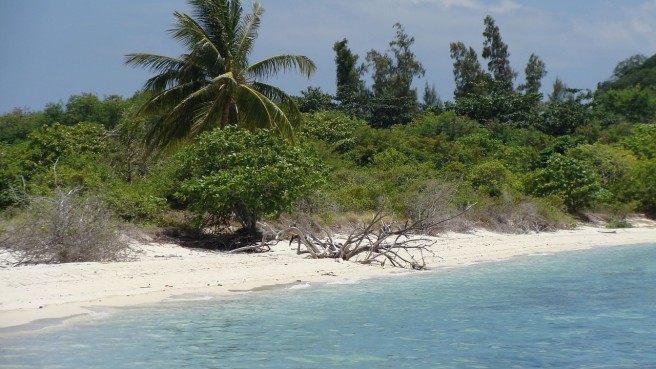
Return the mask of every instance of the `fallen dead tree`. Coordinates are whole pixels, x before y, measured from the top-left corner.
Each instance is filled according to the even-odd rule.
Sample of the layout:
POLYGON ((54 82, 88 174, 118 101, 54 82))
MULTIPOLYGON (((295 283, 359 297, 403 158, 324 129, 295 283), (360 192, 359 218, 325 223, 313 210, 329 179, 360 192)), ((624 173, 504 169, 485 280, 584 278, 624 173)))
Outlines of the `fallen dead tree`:
POLYGON ((394 267, 422 270, 427 268, 425 261, 425 253, 433 254, 430 249, 434 242, 427 238, 419 236, 427 233, 431 230, 463 214, 476 204, 468 206, 450 217, 437 220, 431 216, 423 216, 414 222, 407 221, 400 223, 395 221, 393 215, 380 211, 374 214, 370 220, 354 225, 348 235, 337 238, 329 230, 322 228, 318 231, 307 230, 297 226, 293 226, 282 230, 273 230, 265 224, 261 243, 236 249, 230 252, 265 252, 271 250, 271 245, 284 239, 290 239, 290 245, 296 242, 298 254, 305 254, 314 259, 338 259, 348 261, 354 261, 364 264, 376 263, 384 266, 387 262, 394 267))

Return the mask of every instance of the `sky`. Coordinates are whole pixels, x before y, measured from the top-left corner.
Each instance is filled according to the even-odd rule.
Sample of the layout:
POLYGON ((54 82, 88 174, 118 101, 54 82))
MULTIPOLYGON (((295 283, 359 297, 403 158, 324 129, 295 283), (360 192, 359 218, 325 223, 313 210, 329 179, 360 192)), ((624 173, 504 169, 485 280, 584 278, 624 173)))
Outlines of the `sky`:
MULTIPOLYGON (((299 54, 309 56, 318 66, 317 72, 308 80, 290 72, 270 81, 294 96, 310 85, 331 93, 335 92, 334 42, 347 38, 351 50, 363 60, 368 50, 386 51, 395 35, 393 24, 400 22, 408 35, 416 38, 412 49, 426 70, 425 76, 414 83, 422 95, 424 84, 434 85, 442 100, 452 100, 454 86, 449 42, 461 41, 482 54, 484 19, 487 14, 494 18, 504 41, 509 47, 511 66, 520 73, 515 84, 523 83, 523 71, 531 53, 538 55, 545 62, 548 73, 543 82, 543 92, 547 94, 557 76, 570 87, 594 90, 598 82, 608 79, 617 63, 634 54, 653 55, 656 51, 656 0, 259 0, 266 10, 250 62, 278 54, 299 54)), ((124 55, 137 52, 177 56, 185 51, 169 36, 174 11, 191 12, 185 0, 0 0, 0 113, 11 112, 15 107, 37 112, 50 103, 65 103, 72 94, 92 93, 102 97, 116 94, 127 98, 139 90, 151 73, 124 65, 124 55)), ((245 10, 251 10, 252 0, 241 0, 245 10)))

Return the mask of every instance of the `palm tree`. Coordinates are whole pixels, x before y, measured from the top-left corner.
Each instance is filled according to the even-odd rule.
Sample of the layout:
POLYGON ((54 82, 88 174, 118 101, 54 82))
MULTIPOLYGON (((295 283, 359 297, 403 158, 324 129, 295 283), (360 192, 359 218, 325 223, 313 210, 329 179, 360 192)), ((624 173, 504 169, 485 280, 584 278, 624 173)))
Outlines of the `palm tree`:
POLYGON ((146 140, 151 148, 159 148, 194 139, 201 132, 229 125, 239 125, 248 129, 269 128, 292 141, 302 122, 301 115, 293 99, 282 90, 261 81, 280 72, 295 69, 309 78, 316 68, 309 58, 299 55, 277 55, 249 65, 248 58, 253 48, 264 9, 259 3, 254 3, 252 13, 242 16, 243 11, 240 0, 188 0, 195 18, 183 13, 174 12, 175 22, 171 33, 173 38, 181 42, 188 52, 177 58, 141 53, 126 55, 125 64, 142 67, 157 73, 145 82, 144 90, 151 93, 151 97, 140 109, 141 114, 162 114, 162 118, 149 130, 146 140))

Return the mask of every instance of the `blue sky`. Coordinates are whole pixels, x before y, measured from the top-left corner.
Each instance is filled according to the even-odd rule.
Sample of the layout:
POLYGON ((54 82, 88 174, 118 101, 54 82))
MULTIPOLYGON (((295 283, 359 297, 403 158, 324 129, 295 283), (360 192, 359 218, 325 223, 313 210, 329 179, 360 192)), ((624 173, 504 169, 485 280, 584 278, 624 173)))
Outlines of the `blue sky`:
MULTIPOLYGON (((414 51, 428 73, 415 83, 421 90, 426 82, 435 85, 442 99, 451 101, 453 92, 452 62, 449 56, 449 42, 461 41, 481 52, 482 46, 483 18, 489 14, 494 18, 509 49, 513 68, 520 72, 517 83, 523 82, 523 70, 530 54, 535 53, 545 61, 548 72, 543 84, 546 93, 555 78, 559 77, 571 87, 594 89, 597 83, 607 78, 616 64, 627 57, 639 53, 651 56, 656 52, 656 0, 323 0, 260 0, 266 11, 252 60, 281 53, 306 54, 317 63, 318 71, 309 81, 290 74, 271 81, 294 95, 308 86, 318 86, 328 92, 334 92, 335 68, 332 47, 335 41, 347 38, 351 49, 363 59, 369 49, 386 50, 394 35, 393 23, 400 22, 415 40, 414 51)), ((48 102, 66 101, 70 95, 88 92, 103 96, 115 94, 130 97, 150 75, 147 71, 131 69, 123 64, 123 55, 134 52, 145 52, 176 56, 183 52, 165 31, 171 27, 173 10, 190 11, 184 0, 0 0, 0 114, 17 107, 40 111, 48 102)), ((252 1, 242 0, 247 11, 252 1)))

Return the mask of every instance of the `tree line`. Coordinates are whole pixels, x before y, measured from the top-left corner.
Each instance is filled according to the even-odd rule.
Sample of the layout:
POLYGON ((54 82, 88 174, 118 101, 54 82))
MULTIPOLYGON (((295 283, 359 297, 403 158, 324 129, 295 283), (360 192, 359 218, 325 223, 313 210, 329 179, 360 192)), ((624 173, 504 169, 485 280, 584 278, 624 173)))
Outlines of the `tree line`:
MULTIPOLYGON (((369 50, 363 61, 350 50, 347 38, 334 43, 337 94, 333 96, 311 86, 296 97, 260 81, 278 72, 293 71, 309 76, 315 68, 311 60, 301 55, 280 55, 253 63, 248 59, 264 11, 258 3, 246 14, 237 0, 189 0, 194 16, 175 12, 173 35, 187 50, 179 58, 140 53, 126 55, 126 64, 150 69, 155 75, 144 83, 144 89, 129 98, 83 94, 69 97, 66 103, 54 103, 37 112, 17 110, 0 116, 0 206, 11 218, 30 195, 49 196, 64 188, 75 188, 75 195, 99 198, 120 220, 221 233, 233 226, 255 235, 260 219, 299 222, 303 219, 326 225, 340 225, 384 208, 404 219, 416 219, 428 205, 449 215, 478 204, 450 226, 457 228, 483 227, 512 232, 540 231, 570 226, 578 218, 598 214, 615 226, 627 225, 622 219, 632 211, 656 215, 656 64, 656 57, 632 56, 618 64, 609 80, 601 82, 595 92, 571 88, 558 78, 547 98, 539 92, 548 67, 533 53, 525 66, 525 82, 515 86, 517 72, 511 67, 509 50, 493 17, 484 18, 482 64, 475 49, 457 41, 450 43, 455 89, 453 102, 442 102, 432 85, 425 84, 421 103, 414 82, 426 72, 412 51, 414 41, 401 24, 394 24, 395 36, 385 51, 369 50), (430 199, 441 198, 439 207, 430 199), (435 195, 447 191, 449 197, 435 195)), ((12 228, 1 225, 0 234, 12 228)))

